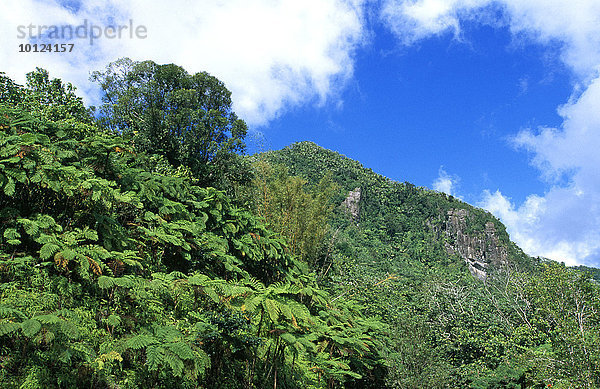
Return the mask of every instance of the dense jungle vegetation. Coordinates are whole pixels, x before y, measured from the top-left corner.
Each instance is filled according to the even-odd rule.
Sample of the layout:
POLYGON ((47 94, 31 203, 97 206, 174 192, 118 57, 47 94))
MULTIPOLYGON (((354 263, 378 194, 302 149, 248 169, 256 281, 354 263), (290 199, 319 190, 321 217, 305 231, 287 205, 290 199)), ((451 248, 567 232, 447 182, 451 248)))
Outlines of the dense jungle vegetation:
POLYGON ((232 110, 231 95, 223 83, 206 73, 188 74, 182 67, 121 59, 91 76, 103 89, 103 104, 97 111, 85 107, 72 86, 39 69, 27 75, 27 84, 22 87, 0 72, 0 388, 526 388, 600 388, 600 293, 597 268, 572 268, 541 258, 530 258, 511 242, 503 225, 490 214, 444 194, 387 179, 338 154, 307 142, 251 156, 244 155, 247 126, 232 110), (477 278, 461 253, 477 241, 486 276, 477 278), (350 192, 359 193, 353 207, 347 199, 350 192), (454 213, 462 215, 465 223, 452 222, 454 213), (491 261, 493 248, 502 260, 491 261))

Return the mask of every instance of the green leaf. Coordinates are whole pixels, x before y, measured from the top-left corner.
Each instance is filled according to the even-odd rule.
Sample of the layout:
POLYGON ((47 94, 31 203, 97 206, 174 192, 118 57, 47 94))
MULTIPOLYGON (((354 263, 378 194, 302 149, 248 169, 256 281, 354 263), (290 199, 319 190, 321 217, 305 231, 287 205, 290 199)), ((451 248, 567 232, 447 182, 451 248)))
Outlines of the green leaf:
POLYGON ((183 360, 188 359, 194 359, 194 354, 190 346, 185 343, 181 342, 177 342, 173 343, 169 343, 164 346, 171 351, 183 360))
POLYGON ((148 346, 153 344, 157 344, 159 342, 153 336, 147 335, 137 335, 127 340, 125 344, 126 348, 136 349, 140 349, 148 346))
POLYGON ((59 246, 53 243, 46 243, 41 247, 40 252, 40 258, 44 260, 47 259, 51 258, 54 254, 60 250, 59 246))
POLYGON ((37 320, 33 319, 29 319, 21 323, 22 330, 24 335, 30 338, 36 335, 41 329, 41 323, 37 320))
POLYGON ((289 333, 284 333, 280 335, 280 338, 286 342, 287 344, 292 345, 296 343, 297 341, 296 337, 293 335, 289 333))
POLYGON ((126 276, 127 277, 123 277, 115 278, 113 280, 115 285, 121 287, 128 288, 133 286, 134 284, 133 280, 130 278, 126 276))
POLYGON ((113 277, 105 276, 100 276, 98 279, 98 286, 102 289, 108 289, 114 286, 115 284, 115 280, 113 277))
POLYGON ((222 300, 220 298, 213 288, 209 287, 204 287, 204 291, 214 302, 218 303, 222 300))
POLYGON ((199 286, 204 286, 210 279, 206 275, 202 274, 195 274, 195 275, 191 277, 187 280, 190 285, 199 286))
POLYGON ((14 228, 8 228, 4 231, 3 235, 6 239, 11 240, 16 240, 20 238, 21 236, 21 234, 14 228))
POLYGON ((86 227, 83 232, 84 237, 89 240, 96 241, 98 240, 98 235, 96 231, 91 229, 87 229, 86 227))
POLYGON ((13 179, 9 177, 8 180, 8 181, 4 187, 4 192, 7 196, 11 197, 15 194, 15 190, 16 188, 15 183, 13 179))
POLYGON ((39 229, 38 224, 30 220, 26 219, 21 219, 18 221, 22 224, 25 231, 28 235, 33 236, 37 235, 39 233, 39 229))
POLYGON ((40 315, 33 318, 44 324, 55 324, 59 323, 63 320, 62 319, 55 315, 49 314, 45 314, 47 315, 40 315))
POLYGON ((80 353, 84 356, 85 360, 89 362, 92 358, 96 356, 96 354, 94 350, 90 347, 82 343, 69 343, 69 348, 80 353))
POLYGON ((164 358, 164 350, 162 347, 154 346, 148 346, 146 354, 146 363, 150 371, 157 371, 160 366, 163 362, 164 358))
POLYGON ((173 374, 177 377, 181 376, 183 372, 184 366, 184 364, 182 360, 176 356, 172 354, 166 354, 165 358, 165 362, 170 366, 173 371, 173 374))
POLYGON ((279 317, 279 311, 277 305, 274 300, 268 299, 266 299, 263 303, 263 305, 267 311, 268 314, 270 318, 273 323, 277 323, 277 321, 279 317))
POLYGON ((80 333, 79 329, 76 325, 69 321, 62 321, 60 327, 61 327, 61 331, 68 337, 72 339, 77 339, 80 337, 80 333))
POLYGON ((10 322, 3 322, 1 323, 0 324, 0 336, 3 336, 16 331, 21 328, 21 324, 20 323, 10 322))
POLYGON ((17 317, 23 319, 27 318, 26 317, 21 311, 11 308, 4 306, 0 306, 0 317, 17 317))
POLYGON ((112 314, 106 318, 106 323, 111 326, 115 327, 120 325, 121 324, 121 320, 120 316, 112 314))
POLYGON ((33 144, 36 140, 37 138, 35 134, 31 133, 26 133, 21 135, 21 142, 25 143, 26 144, 33 144))

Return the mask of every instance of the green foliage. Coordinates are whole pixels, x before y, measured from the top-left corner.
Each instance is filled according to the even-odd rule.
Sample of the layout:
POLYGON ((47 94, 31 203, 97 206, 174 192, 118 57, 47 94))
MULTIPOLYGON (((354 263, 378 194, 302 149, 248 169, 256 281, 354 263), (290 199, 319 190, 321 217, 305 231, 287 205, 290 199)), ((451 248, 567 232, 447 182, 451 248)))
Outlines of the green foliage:
POLYGON ((359 382, 382 383, 372 372, 384 368, 377 336, 386 329, 381 322, 366 317, 346 300, 331 303, 329 294, 318 286, 316 277, 291 251, 286 240, 248 210, 238 208, 226 193, 210 187, 202 187, 185 164, 175 167, 163 156, 144 152, 135 138, 101 130, 69 105, 71 95, 51 92, 63 85, 57 81, 48 83, 44 72, 33 78, 31 88, 21 88, 3 79, 6 98, 0 105, 0 386, 5 387, 272 387, 338 387, 359 382), (44 97, 50 106, 67 107, 64 117, 46 110, 44 105, 27 103, 44 97))
POLYGON ((328 249, 328 262, 320 270, 321 283, 337 298, 351 299, 362 305, 366 314, 381 314, 391 331, 380 338, 388 364, 387 385, 396 388, 476 387, 480 388, 541 387, 597 387, 597 351, 600 345, 596 328, 597 302, 600 295, 595 281, 554 265, 544 270, 539 260, 528 257, 510 241, 503 225, 489 213, 472 207, 452 197, 406 183, 397 183, 375 174, 356 162, 308 142, 301 142, 281 150, 264 153, 260 158, 272 164, 284 165, 290 173, 307 180, 306 186, 315 185, 326 173, 342 188, 333 198, 340 205, 350 191, 360 188, 359 216, 351 217, 344 206, 337 207, 332 224, 335 231, 328 249), (491 263, 484 283, 470 276, 465 261, 447 248, 458 247, 467 240, 488 242, 491 238, 485 231, 494 228, 495 245, 506 252, 507 263, 491 263), (449 229, 449 212, 455 215, 461 210, 461 242, 449 229))
POLYGON ((337 189, 328 176, 323 177, 313 189, 307 188, 307 182, 301 178, 289 176, 287 169, 283 166, 272 166, 264 161, 258 160, 253 163, 255 179, 253 180, 252 195, 256 212, 265 222, 270 229, 278 232, 287 239, 291 252, 311 264, 316 265, 326 251, 325 238, 330 232, 328 223, 333 209, 331 199, 337 189))
POLYGON ((0 387, 247 388, 445 388, 600 387, 600 292, 595 269, 569 269, 562 265, 525 256, 509 239, 502 224, 491 215, 448 196, 409 184, 392 182, 335 153, 306 142, 244 161, 253 164, 255 180, 247 186, 229 186, 226 192, 202 185, 229 179, 218 167, 220 152, 232 154, 243 136, 232 132, 239 123, 230 110, 229 94, 221 83, 206 74, 189 75, 176 66, 121 60, 95 76, 104 85, 108 104, 104 126, 95 123, 71 88, 39 69, 28 76, 28 86, 22 87, 0 74, 0 387), (474 278, 458 249, 465 242, 482 242, 472 253, 488 246, 505 254, 505 260, 488 263, 484 280, 474 278), (196 161, 187 147, 197 141, 180 132, 185 128, 211 144, 196 161), (351 215, 346 206, 337 207, 354 188, 361 188, 357 215, 351 215), (145 142, 165 140, 155 154, 145 142), (170 108, 184 100, 178 117, 170 108), (449 216, 458 214, 460 219, 453 226, 449 216))
POLYGON ((232 110, 231 94, 222 82, 205 72, 190 75, 183 68, 173 64, 159 65, 151 61, 137 62, 124 58, 107 65, 105 72, 93 72, 92 80, 99 83, 104 92, 102 109, 104 125, 116 132, 132 135, 137 151, 147 151, 162 155, 174 167, 185 166, 205 185, 216 185, 223 188, 246 179, 244 161, 236 154, 245 150, 243 140, 247 131, 246 125, 232 110))

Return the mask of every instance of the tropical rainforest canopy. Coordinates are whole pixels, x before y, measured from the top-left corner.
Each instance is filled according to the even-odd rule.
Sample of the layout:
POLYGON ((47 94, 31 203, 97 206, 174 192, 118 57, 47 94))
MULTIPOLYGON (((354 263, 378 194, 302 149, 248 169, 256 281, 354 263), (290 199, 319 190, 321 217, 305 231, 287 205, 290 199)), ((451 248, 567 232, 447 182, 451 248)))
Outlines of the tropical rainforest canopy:
POLYGON ((338 154, 306 142, 252 156, 243 155, 246 124, 232 112, 231 95, 222 82, 206 73, 188 74, 182 67, 121 59, 91 77, 102 87, 104 104, 97 112, 86 108, 71 86, 39 69, 27 75, 27 85, 21 86, 0 73, 0 388, 447 388, 600 387, 600 293, 596 269, 576 269, 525 254, 511 242, 502 224, 490 214, 444 194, 387 179, 338 154), (349 193, 358 194, 352 211, 347 198, 349 193))

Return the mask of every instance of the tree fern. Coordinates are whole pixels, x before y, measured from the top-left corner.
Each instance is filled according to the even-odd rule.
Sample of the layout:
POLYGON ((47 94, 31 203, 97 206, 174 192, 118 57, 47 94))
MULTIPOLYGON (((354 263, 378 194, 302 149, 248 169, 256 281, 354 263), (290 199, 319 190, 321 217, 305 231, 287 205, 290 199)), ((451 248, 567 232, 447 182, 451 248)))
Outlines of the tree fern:
POLYGON ((32 338, 33 337, 40 331, 42 327, 41 323, 37 320, 33 319, 29 319, 22 322, 21 326, 23 333, 26 337, 32 338))
POLYGON ((43 324, 56 324, 60 323, 63 319, 62 319, 57 316, 53 314, 47 314, 43 315, 38 315, 33 318, 43 324))
POLYGON ((167 351, 166 350, 163 360, 165 365, 167 365, 172 369, 173 373, 176 377, 180 377, 183 373, 183 370, 185 366, 182 360, 175 354, 171 352, 167 351))
POLYGON ((25 319, 26 315, 22 312, 19 310, 15 309, 5 306, 0 305, 0 317, 3 318, 12 317, 16 318, 25 319))
POLYGON ((0 321, 0 336, 4 336, 5 335, 10 334, 21 329, 21 325, 22 324, 13 322, 5 321, 0 321))
MULTIPOLYGON (((70 99, 71 109, 53 101, 53 120, 47 108, 33 103, 39 96, 37 91, 25 105, 37 119, 18 109, 8 109, 0 100, 0 234, 0 336, 8 358, 2 359, 1 384, 20 385, 33 376, 47 387, 165 387, 213 387, 221 379, 253 387, 272 387, 273 372, 290 385, 298 377, 302 386, 326 387, 315 371, 323 372, 334 386, 352 377, 334 371, 348 370, 343 365, 327 364, 347 349, 349 355, 369 352, 359 342, 375 346, 363 335, 371 330, 367 324, 357 326, 352 315, 320 319, 317 312, 336 309, 319 287, 308 266, 292 256, 285 238, 270 229, 248 210, 238 208, 235 200, 220 190, 201 187, 184 168, 172 167, 162 157, 139 151, 127 136, 107 132, 91 121, 81 120, 80 103, 70 99), (319 342, 330 346, 317 352, 319 342)), ((59 96, 71 96, 58 85, 45 85, 59 96)))
POLYGON ((165 351, 163 347, 157 346, 148 346, 146 350, 146 363, 150 371, 157 371, 164 362, 165 355, 165 351))
POLYGON ((146 347, 160 342, 153 336, 149 335, 137 335, 128 339, 125 343, 125 347, 131 349, 138 350, 146 347))

